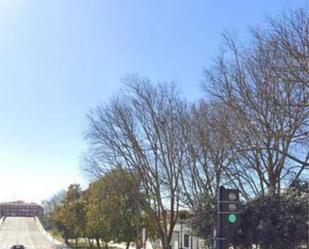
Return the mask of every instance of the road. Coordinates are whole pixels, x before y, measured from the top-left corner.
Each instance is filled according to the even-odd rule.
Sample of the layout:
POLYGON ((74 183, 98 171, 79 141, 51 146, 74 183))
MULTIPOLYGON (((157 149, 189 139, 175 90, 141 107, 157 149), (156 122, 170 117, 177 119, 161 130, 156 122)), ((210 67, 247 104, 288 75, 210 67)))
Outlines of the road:
POLYGON ((0 249, 9 249, 12 245, 16 244, 20 244, 24 245, 28 249, 60 249, 60 247, 50 242, 46 237, 40 230, 33 217, 7 217, 3 223, 0 227, 0 249))

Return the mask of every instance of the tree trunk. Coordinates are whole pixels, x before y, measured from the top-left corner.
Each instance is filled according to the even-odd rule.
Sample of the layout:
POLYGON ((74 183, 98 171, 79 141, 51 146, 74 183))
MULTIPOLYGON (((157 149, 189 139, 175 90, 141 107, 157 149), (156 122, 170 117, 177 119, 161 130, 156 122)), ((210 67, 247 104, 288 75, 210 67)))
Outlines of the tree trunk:
POLYGON ((88 238, 86 239, 88 239, 88 243, 90 247, 93 247, 93 243, 92 239, 88 238))
POLYGON ((76 238, 75 241, 75 248, 77 249, 78 247, 78 238, 76 238))
POLYGON ((131 241, 130 239, 129 241, 127 241, 126 245, 126 249, 129 249, 131 241))
POLYGON ((99 238, 95 238, 96 244, 98 249, 101 249, 100 243, 100 239, 99 238))
POLYGON ((162 248, 165 249, 170 249, 169 243, 168 242, 168 238, 165 236, 161 239, 162 243, 162 248))

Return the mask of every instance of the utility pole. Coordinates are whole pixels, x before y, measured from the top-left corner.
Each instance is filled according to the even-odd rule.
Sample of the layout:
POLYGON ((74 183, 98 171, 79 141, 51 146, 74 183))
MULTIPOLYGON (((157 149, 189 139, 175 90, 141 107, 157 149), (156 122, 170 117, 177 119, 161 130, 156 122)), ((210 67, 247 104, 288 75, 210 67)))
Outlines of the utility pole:
POLYGON ((182 244, 183 240, 182 225, 182 221, 180 218, 180 249, 183 249, 183 242, 182 244))
POLYGON ((218 195, 217 208, 217 214, 218 224, 217 233, 216 244, 216 248, 214 249, 224 249, 225 239, 225 237, 223 233, 223 223, 221 214, 222 206, 221 200, 222 198, 224 186, 220 186, 218 195))
POLYGON ((141 213, 140 208, 140 180, 139 178, 138 183, 136 196, 137 206, 136 210, 137 214, 137 219, 136 236, 136 249, 140 249, 139 246, 139 236, 140 238, 139 234, 140 220, 141 213))
MULTIPOLYGON (((136 249, 139 249, 139 234, 140 218, 140 209, 139 204, 138 202, 137 209, 137 221, 136 236, 136 249)), ((138 198, 139 200, 139 197, 138 198)))

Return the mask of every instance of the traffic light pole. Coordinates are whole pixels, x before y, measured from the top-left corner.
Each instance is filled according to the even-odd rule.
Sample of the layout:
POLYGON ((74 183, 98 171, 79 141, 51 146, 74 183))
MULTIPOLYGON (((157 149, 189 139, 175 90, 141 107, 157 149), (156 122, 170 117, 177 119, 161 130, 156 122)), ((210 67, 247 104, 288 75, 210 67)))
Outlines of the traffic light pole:
POLYGON ((218 199, 218 206, 217 204, 218 211, 218 231, 216 241, 217 248, 215 249, 226 249, 224 248, 225 243, 225 239, 223 227, 223 222, 221 213, 222 207, 222 200, 224 188, 223 186, 220 186, 219 190, 218 199))

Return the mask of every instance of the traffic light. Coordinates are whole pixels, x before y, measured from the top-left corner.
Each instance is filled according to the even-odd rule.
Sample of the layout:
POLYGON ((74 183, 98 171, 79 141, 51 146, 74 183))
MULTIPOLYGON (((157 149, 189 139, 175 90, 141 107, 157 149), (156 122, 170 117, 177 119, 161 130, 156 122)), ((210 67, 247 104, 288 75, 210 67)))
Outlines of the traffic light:
POLYGON ((228 244, 230 237, 237 227, 239 223, 239 189, 227 189, 222 186, 221 185, 219 195, 219 204, 218 202, 219 207, 218 211, 219 223, 219 246, 216 248, 223 249, 228 248, 228 244))
POLYGON ((239 191, 236 189, 227 189, 222 186, 220 188, 220 204, 219 202, 220 210, 220 215, 223 222, 223 224, 224 228, 228 228, 237 225, 239 221, 239 191))
POLYGON ((223 225, 227 228, 237 224, 239 220, 239 191, 236 189, 226 189, 222 186, 220 189, 220 212, 222 216, 223 220, 223 225))

